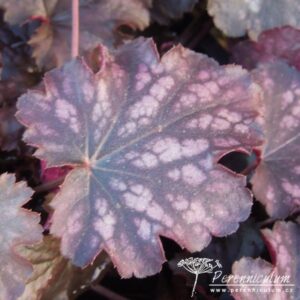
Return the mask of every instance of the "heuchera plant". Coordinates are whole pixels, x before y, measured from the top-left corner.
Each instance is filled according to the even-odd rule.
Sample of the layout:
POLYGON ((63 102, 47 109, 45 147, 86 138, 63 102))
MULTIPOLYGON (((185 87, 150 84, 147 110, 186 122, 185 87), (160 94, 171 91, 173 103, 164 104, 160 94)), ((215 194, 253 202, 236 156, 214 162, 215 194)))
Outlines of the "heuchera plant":
POLYGON ((160 270, 164 258, 157 234, 169 237, 191 251, 200 250, 209 243, 212 235, 223 236, 236 231, 237 223, 247 218, 251 207, 250 194, 244 188, 244 179, 229 172, 216 164, 218 157, 238 147, 250 148, 259 144, 254 119, 257 115, 254 106, 259 95, 257 87, 251 80, 248 73, 236 66, 220 67, 211 59, 178 46, 169 51, 160 60, 151 40, 140 39, 118 49, 114 54, 109 54, 106 48, 101 48, 101 70, 95 75, 82 60, 73 60, 62 68, 49 72, 44 79, 45 92, 31 91, 20 98, 18 105, 18 119, 28 127, 23 139, 28 143, 39 147, 34 155, 48 162, 48 166, 69 165, 73 166, 59 192, 50 204, 54 210, 51 233, 62 238, 62 253, 73 260, 75 265, 84 266, 89 264, 101 249, 105 249, 123 277, 152 275, 160 270), (226 133, 230 134, 230 139, 223 139, 226 133))
MULTIPOLYGON (((13 96, 4 93, 0 99, 0 203, 1 207, 0 238, 1 242, 0 299, 73 299, 88 288, 110 299, 124 299, 99 284, 115 266, 120 278, 142 278, 164 272, 163 265, 168 259, 170 271, 176 274, 174 268, 188 264, 196 278, 192 285, 192 296, 216 297, 202 281, 197 283, 202 273, 213 273, 214 268, 199 269, 200 262, 217 262, 216 266, 238 275, 272 274, 287 276, 294 287, 289 294, 283 289, 264 294, 265 299, 298 299, 300 295, 299 231, 300 181, 300 71, 299 19, 300 5, 297 1, 277 1, 273 8, 270 1, 231 1, 208 0, 207 7, 217 26, 229 36, 241 36, 248 32, 251 39, 237 42, 216 31, 202 1, 110 0, 52 0, 0 1, 4 11, 3 36, 10 35, 2 45, 2 78, 0 92, 8 85, 14 92, 13 96), (208 35, 230 52, 232 64, 222 65, 193 46, 199 40, 204 41, 208 35), (174 19, 187 19, 186 11, 196 20, 174 39, 170 39, 174 19), (165 240, 181 247, 176 264, 172 263, 165 240), (157 32, 156 25, 164 29, 156 45, 149 32, 157 32), (220 244, 226 244, 228 234, 233 242, 220 255, 220 244), (208 20, 203 29, 196 28, 204 13, 208 20), (238 165, 238 156, 243 158, 241 172, 229 166, 238 165), (274 17, 277 8, 286 11, 279 20, 274 17), (266 19, 266 11, 271 5, 270 18, 266 19), (138 37, 147 26, 146 37, 138 37), (189 252, 200 252, 194 260, 189 252), (233 15, 235 7, 240 13, 233 15), (17 38, 19 43, 9 42, 17 38), (251 238, 243 236, 251 232, 251 238), (249 249, 257 244, 257 249, 249 249)), ((232 282, 227 281, 228 290, 235 299, 253 299, 261 297, 259 292, 229 290, 232 282)))

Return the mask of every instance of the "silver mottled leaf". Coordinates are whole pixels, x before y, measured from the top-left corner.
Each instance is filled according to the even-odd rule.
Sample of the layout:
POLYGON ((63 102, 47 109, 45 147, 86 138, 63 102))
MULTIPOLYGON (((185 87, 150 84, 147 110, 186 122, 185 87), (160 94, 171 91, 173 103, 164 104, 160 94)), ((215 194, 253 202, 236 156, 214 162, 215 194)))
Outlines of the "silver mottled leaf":
POLYGON ((239 222, 248 218, 251 208, 251 196, 245 188, 245 178, 233 174, 216 163, 219 157, 234 149, 250 149, 261 142, 255 120, 257 113, 255 108, 259 95, 259 90, 246 71, 236 66, 220 66, 213 60, 179 46, 172 49, 160 59, 151 40, 140 39, 109 54, 106 48, 101 48, 102 68, 95 75, 82 60, 73 60, 62 68, 51 71, 45 77, 46 93, 31 91, 20 98, 18 117, 28 128, 24 136, 25 142, 39 146, 35 156, 47 161, 48 166, 70 165, 74 167, 67 176, 63 185, 51 204, 54 209, 52 233, 62 238, 62 253, 71 258, 77 266, 88 265, 102 248, 107 252, 123 277, 129 277, 134 274, 140 278, 158 272, 164 260, 159 234, 173 239, 191 251, 201 250, 211 241, 211 235, 224 236, 236 231, 239 222))
POLYGON ((208 11, 211 16, 213 16, 216 26, 222 30, 226 35, 234 37, 244 36, 247 32, 252 39, 256 39, 260 33, 266 30, 287 25, 300 28, 300 2, 293 0, 213 0, 208 0, 208 11))
POLYGON ((253 190, 256 198, 264 204, 270 216, 284 218, 299 208, 300 204, 300 130, 300 72, 282 62, 262 65, 252 73, 254 78, 262 87, 264 92, 265 120, 265 143, 262 149, 262 159, 251 181, 253 185, 253 190))

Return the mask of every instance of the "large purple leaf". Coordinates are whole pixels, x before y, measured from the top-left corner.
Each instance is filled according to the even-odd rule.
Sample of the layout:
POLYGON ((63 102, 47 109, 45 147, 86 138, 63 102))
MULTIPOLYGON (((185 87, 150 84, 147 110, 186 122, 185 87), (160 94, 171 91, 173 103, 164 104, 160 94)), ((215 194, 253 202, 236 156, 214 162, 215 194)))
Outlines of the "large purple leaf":
POLYGON ((272 264, 260 258, 255 259, 248 257, 243 258, 233 264, 232 273, 237 276, 252 276, 257 278, 260 276, 261 280, 254 283, 261 284, 266 284, 263 286, 251 286, 249 292, 249 286, 246 282, 241 291, 237 291, 233 290, 232 294, 236 300, 250 300, 254 299, 273 300, 279 299, 282 300, 286 300, 299 299, 300 293, 299 282, 300 284, 300 262, 299 258, 300 240, 300 225, 290 222, 277 222, 274 226, 273 230, 267 229, 262 230, 262 234, 266 240, 268 248, 273 260, 272 264), (252 288, 258 289, 273 289, 270 293, 255 291, 251 291, 252 288), (284 278, 285 276, 287 285, 280 285, 280 278, 284 278), (277 282, 273 280, 277 277, 277 282), (266 281, 263 281, 264 277, 266 281), (272 282, 275 286, 271 284, 272 282))
POLYGON ((273 217, 279 217, 284 218, 299 208, 300 202, 300 138, 300 72, 282 62, 262 65, 253 72, 253 76, 258 83, 260 83, 264 91, 265 115, 265 131, 266 139, 262 151, 262 159, 252 179, 253 189, 255 195, 266 207, 268 214, 273 217))
POLYGON ((257 42, 253 42, 248 40, 238 43, 233 50, 233 60, 234 62, 242 65, 248 69, 252 69, 257 66, 258 63, 265 62, 271 62, 280 59, 295 67, 300 71, 300 30, 287 26, 284 27, 268 30, 260 34, 257 42))
POLYGON ((250 149, 261 142, 254 120, 257 114, 254 108, 259 94, 258 88, 251 80, 248 72, 236 66, 221 67, 213 60, 178 46, 164 55, 160 61, 152 40, 139 39, 109 54, 106 48, 101 48, 101 70, 95 76, 82 60, 73 60, 62 68, 49 72, 45 78, 46 93, 31 91, 21 97, 18 103, 18 117, 28 128, 24 136, 25 142, 39 146, 35 156, 48 162, 48 166, 73 165, 74 169, 68 174, 63 185, 51 204, 54 209, 52 233, 62 238, 62 253, 80 267, 90 263, 102 248, 106 250, 123 277, 135 276, 142 277, 158 272, 164 259, 158 234, 170 237, 191 251, 200 250, 210 242, 211 235, 223 236, 236 231, 239 222, 248 218, 251 208, 251 196, 245 188, 245 178, 231 173, 215 163, 221 155, 238 148, 250 149))
POLYGON ((287 25, 300 28, 300 2, 292 0, 255 0, 251 1, 247 0, 208 0, 208 11, 211 16, 213 16, 215 24, 219 28, 228 36, 237 37, 242 36, 248 33, 252 39, 256 39, 260 33, 266 30, 287 25))
POLYGON ((0 191, 1 211, 0 234, 0 239, 1 243, 0 250, 1 254, 0 259, 1 268, 0 275, 0 299, 12 300, 16 299, 24 290, 26 281, 31 274, 32 270, 30 263, 20 256, 16 248, 19 245, 26 245, 36 243, 42 239, 42 228, 39 224, 39 218, 38 214, 26 210, 20 207, 27 202, 31 196, 33 192, 24 182, 15 183, 15 176, 6 173, 0 176, 0 191))

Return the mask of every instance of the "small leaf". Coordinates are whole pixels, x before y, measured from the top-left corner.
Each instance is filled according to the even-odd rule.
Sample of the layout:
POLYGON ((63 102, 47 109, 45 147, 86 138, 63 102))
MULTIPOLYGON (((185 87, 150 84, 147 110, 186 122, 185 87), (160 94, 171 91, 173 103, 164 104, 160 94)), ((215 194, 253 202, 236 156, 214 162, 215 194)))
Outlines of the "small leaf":
POLYGON ((254 107, 259 96, 259 89, 251 80, 248 72, 236 66, 221 67, 213 60, 178 46, 172 49, 159 60, 156 49, 151 40, 139 39, 109 54, 107 48, 101 47, 101 70, 95 75, 82 60, 73 60, 62 68, 51 71, 45 77, 46 93, 31 91, 21 97, 18 103, 18 117, 28 128, 24 136, 25 142, 39 146, 35 156, 47 161, 48 166, 72 165, 73 167, 51 205, 54 209, 52 233, 62 238, 62 253, 79 266, 87 266, 103 248, 107 252, 123 277, 144 277, 158 272, 164 260, 159 234, 173 239, 191 251, 201 250, 211 241, 211 235, 224 236, 236 231, 239 222, 248 218, 251 208, 251 196, 245 188, 245 178, 234 174, 216 163, 221 155, 235 149, 250 149, 260 143, 260 135, 254 119, 258 115, 254 107))
POLYGON ((53 0, 47 0, 47 2, 43 0, 8 0, 10 1, 4 0, 0 0, 0 7, 4 9, 5 9, 5 21, 15 25, 16 24, 21 24, 30 19, 30 17, 35 16, 45 16, 46 14, 46 3, 49 2, 53 2, 53 0))
MULTIPOLYGON (((150 19, 148 9, 141 1, 135 0, 104 0, 100 1, 94 0, 85 0, 80 2, 80 39, 79 44, 81 53, 94 47, 101 43, 111 47, 120 44, 125 37, 119 33, 118 27, 122 25, 128 26, 135 31, 137 29, 142 30, 149 25, 150 19)), ((71 7, 72 1, 68 0, 53 0, 44 3, 47 8, 45 17, 47 21, 43 23, 28 43, 34 48, 33 55, 36 59, 38 66, 43 67, 50 68, 54 66, 61 66, 66 60, 70 59, 71 47, 72 26, 71 7)))
POLYGON ((18 142, 21 141, 21 137, 23 132, 23 127, 16 119, 14 115, 15 113, 15 108, 0 108, 0 149, 4 151, 10 151, 18 147, 18 142))
POLYGON ((0 80, 0 107, 10 106, 15 104, 17 98, 25 92, 24 86, 21 86, 19 83, 12 80, 0 80))
POLYGON ((26 281, 31 274, 32 270, 30 263, 20 256, 16 251, 16 246, 36 243, 42 239, 42 228, 39 224, 39 218, 38 214, 26 210, 20 207, 27 202, 33 193, 31 189, 23 182, 15 183, 15 176, 6 173, 0 176, 0 190, 1 212, 0 232, 1 250, 0 262, 1 266, 0 279, 0 298, 10 300, 16 299, 23 292, 26 281))
POLYGON ((257 168, 251 181, 253 185, 253 192, 257 199, 264 204, 269 215, 276 218, 285 218, 299 207, 300 203, 300 139, 300 72, 282 62, 278 62, 271 64, 262 65, 253 72, 253 76, 258 83, 262 86, 264 93, 263 97, 265 106, 265 134, 266 138, 265 143, 262 149, 262 160, 257 168))
POLYGON ((258 63, 275 61, 279 59, 283 60, 290 65, 295 67, 300 71, 300 30, 287 26, 285 27, 268 30, 260 34, 257 42, 248 41, 242 41, 235 46, 233 50, 233 60, 234 62, 242 65, 248 69, 252 69, 256 67, 258 63))
POLYGON ((60 299, 60 300, 67 299, 65 300, 75 299, 75 295, 84 288, 88 287, 93 281, 97 279, 108 263, 107 259, 103 253, 97 258, 97 263, 83 270, 74 266, 65 258, 60 253, 60 245, 59 240, 50 236, 45 236, 41 243, 30 246, 22 247, 19 251, 33 264, 33 273, 26 285, 26 289, 22 295, 18 300, 37 300, 41 299, 45 300, 60 299))
MULTIPOLYGON (((29 26, 23 26, 21 31, 19 26, 10 26, 4 22, 0 29, 0 40, 1 48, 0 63, 1 69, 0 92, 0 107, 9 107, 14 106, 19 96, 26 92, 28 88, 36 85, 39 78, 39 74, 37 74, 33 63, 34 61, 29 53, 29 47, 23 42, 26 40, 29 29, 29 26), (20 44, 20 37, 22 41, 20 44)), ((3 22, 2 18, 0 22, 3 22)))
POLYGON ((233 37, 244 36, 247 32, 252 39, 256 39, 260 33, 266 30, 287 25, 300 28, 300 2, 292 0, 258 0, 254 1, 244 0, 209 0, 208 5, 208 12, 214 19, 216 26, 222 30, 227 35, 233 37))
MULTIPOLYGON (((261 282, 265 278, 269 277, 269 279, 278 286, 267 285, 254 287, 258 289, 265 289, 269 288, 273 290, 271 293, 247 291, 249 287, 246 282, 241 291, 237 292, 233 290, 232 294, 236 300, 250 300, 258 298, 266 300, 273 299, 287 300, 298 299, 300 294, 299 281, 300 283, 300 262, 299 258, 300 240, 300 225, 290 222, 276 222, 274 226, 273 230, 265 229, 261 231, 266 241, 270 254, 273 255, 273 264, 270 263, 260 258, 253 259, 249 257, 245 257, 234 263, 232 270, 233 275, 248 276, 254 276, 251 278, 261 278, 261 282), (280 282, 279 278, 283 279, 284 277, 288 280, 287 284, 290 284, 294 286, 284 286, 280 287, 280 282), (277 277, 277 281, 273 282, 277 277), (287 290, 290 292, 285 292, 287 290)), ((256 283, 263 283, 256 280, 256 283)))

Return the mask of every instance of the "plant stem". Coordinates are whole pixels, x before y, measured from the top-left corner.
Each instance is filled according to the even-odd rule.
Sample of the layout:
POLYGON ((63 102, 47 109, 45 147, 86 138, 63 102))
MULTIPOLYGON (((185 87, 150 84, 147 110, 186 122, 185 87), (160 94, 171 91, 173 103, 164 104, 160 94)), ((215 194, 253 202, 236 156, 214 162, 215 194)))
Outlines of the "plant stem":
POLYGON ((72 47, 71 51, 72 57, 73 58, 77 57, 79 53, 79 0, 72 0, 72 47))

